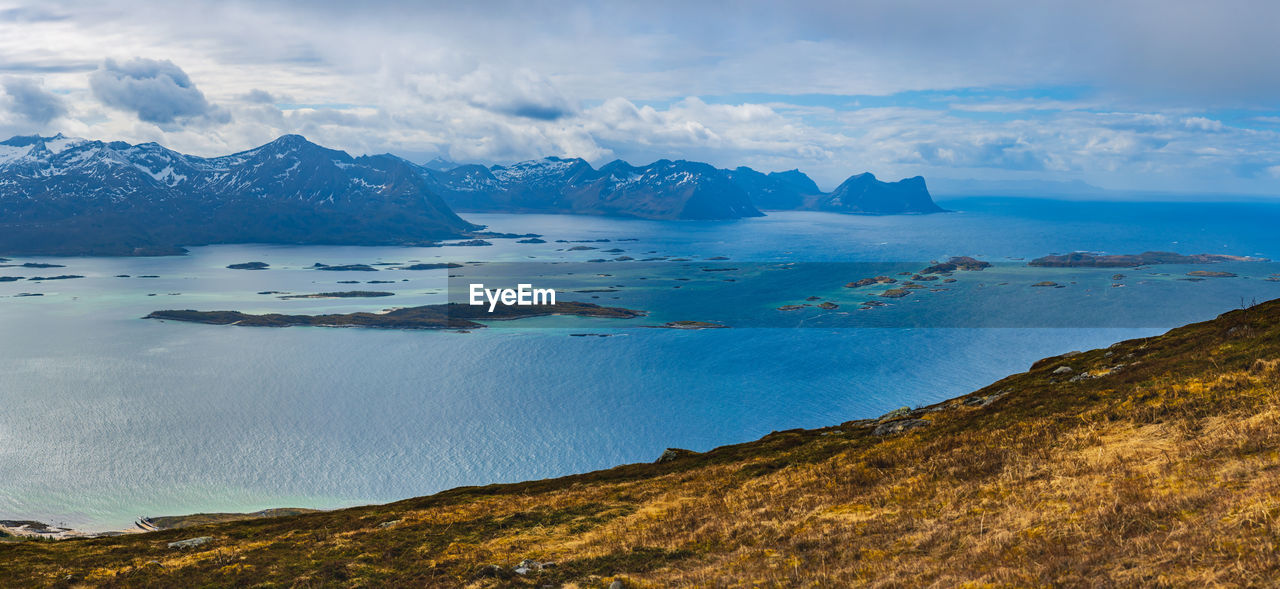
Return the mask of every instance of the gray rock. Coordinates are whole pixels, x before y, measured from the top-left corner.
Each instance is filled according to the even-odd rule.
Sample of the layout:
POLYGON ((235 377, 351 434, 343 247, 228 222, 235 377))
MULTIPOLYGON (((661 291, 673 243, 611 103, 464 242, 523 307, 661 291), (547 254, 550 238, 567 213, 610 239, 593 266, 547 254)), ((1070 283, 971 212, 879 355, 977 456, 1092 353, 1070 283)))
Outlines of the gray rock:
POLYGON ((694 456, 698 455, 700 453, 694 451, 678 448, 669 448, 654 462, 659 464, 673 461, 682 458, 694 456))
POLYGON ((904 406, 889 412, 883 415, 878 420, 882 422, 908 416, 911 412, 910 407, 904 406))
POLYGON ((557 563, 553 561, 543 562, 536 561, 526 557, 524 561, 520 561, 520 565, 516 565, 516 567, 511 571, 518 575, 525 575, 545 569, 552 569, 557 563))
POLYGON ((398 519, 397 520, 393 520, 380 523, 378 526, 380 528, 388 528, 393 526, 403 521, 398 519))
POLYGON ((904 419, 880 424, 874 429, 872 433, 878 436, 891 435, 930 426, 932 422, 922 419, 904 419))
POLYGON ((964 401, 965 405, 981 407, 986 406, 1002 398, 1012 392, 1012 389, 1007 388, 995 393, 981 397, 973 397, 969 398, 964 401))
POLYGON ((520 562, 513 570, 516 574, 523 575, 533 572, 540 571, 546 568, 555 566, 554 562, 545 563, 530 559, 525 559, 520 562))
POLYGON ((194 538, 178 541, 168 543, 168 547, 172 549, 183 549, 197 547, 214 541, 212 537, 197 537, 194 538))
POLYGON ((1059 375, 1070 374, 1075 370, 1068 366, 1060 366, 1051 373, 1055 375, 1059 375))
POLYGON ((608 589, 625 589, 625 586, 622 581, 616 580, 609 584, 608 589))

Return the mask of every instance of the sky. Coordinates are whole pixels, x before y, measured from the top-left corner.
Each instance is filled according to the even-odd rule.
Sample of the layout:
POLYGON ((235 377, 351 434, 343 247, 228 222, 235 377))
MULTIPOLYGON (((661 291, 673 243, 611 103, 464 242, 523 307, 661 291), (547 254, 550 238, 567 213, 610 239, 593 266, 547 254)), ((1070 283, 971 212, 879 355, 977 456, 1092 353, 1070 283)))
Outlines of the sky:
POLYGON ((439 157, 456 162, 503 163, 554 155, 585 158, 597 166, 617 158, 640 164, 667 157, 774 171, 800 168, 828 190, 853 173, 868 171, 887 179, 923 175, 936 186, 964 178, 993 183, 1083 182, 1113 190, 1280 195, 1280 2, 1089 1, 1029 2, 924 0, 807 2, 332 2, 230 1, 138 2, 127 0, 13 3, 0 0, 0 135, 64 134, 102 140, 156 141, 179 151, 208 156, 242 151, 290 132, 354 154, 389 152, 420 162, 439 157))

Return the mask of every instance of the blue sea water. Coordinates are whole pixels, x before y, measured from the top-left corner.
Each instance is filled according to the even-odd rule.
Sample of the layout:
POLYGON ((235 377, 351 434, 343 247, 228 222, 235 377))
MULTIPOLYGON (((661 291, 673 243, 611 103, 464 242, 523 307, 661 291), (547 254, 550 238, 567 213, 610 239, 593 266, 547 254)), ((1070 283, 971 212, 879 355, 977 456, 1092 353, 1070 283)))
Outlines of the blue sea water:
POLYGON ((85 275, 79 280, 0 282, 0 519, 33 518, 88 529, 123 528, 139 516, 294 506, 326 508, 399 499, 457 486, 541 478, 654 459, 668 446, 704 450, 789 428, 822 426, 957 396, 1022 369, 1038 358, 1152 334, 1280 294, 1273 263, 1224 264, 1240 278, 1182 281, 1187 267, 1154 267, 1127 274, 1124 288, 1111 288, 1113 270, 1029 270, 1020 259, 1076 250, 1127 253, 1155 250, 1280 258, 1280 205, 1263 203, 1115 203, 1004 199, 941 201, 954 214, 882 217, 793 212, 728 222, 667 222, 545 215, 466 215, 496 231, 541 233, 545 245, 495 239, 492 247, 398 248, 243 245, 199 247, 184 257, 17 259, 65 264, 63 269, 0 268, 0 276, 85 275), (467 333, 307 328, 256 328, 187 324, 140 319, 152 310, 179 308, 306 313, 368 311, 445 301, 448 271, 323 272, 307 268, 314 263, 488 262, 465 271, 501 267, 566 272, 616 246, 629 256, 728 257, 719 265, 739 268, 739 281, 689 268, 691 280, 675 283, 670 266, 607 264, 606 277, 584 276, 618 292, 567 295, 582 300, 651 311, 642 319, 521 320, 467 333), (851 277, 831 268, 911 268, 953 255, 974 255, 998 264, 984 273, 960 273, 948 291, 920 292, 887 308, 856 312, 857 302, 874 295, 842 289, 851 277), (339 290, 387 290, 396 296, 377 299, 281 299, 264 291, 311 293, 339 290), (677 319, 722 321, 733 329, 692 331, 627 328, 677 319), (838 313, 775 310, 812 294, 842 303, 838 313), (572 251, 557 240, 611 239, 596 250, 572 251), (224 266, 256 259, 272 264, 268 271, 237 271, 224 266), (1014 320, 992 323, 946 321, 965 314, 1014 320), (740 276, 749 269, 789 265, 797 269, 740 276), (1030 288, 1042 278, 1058 281, 1063 289, 1030 288), (1083 321, 1038 321, 1039 317, 1076 317, 1091 308, 1083 321), (611 334, 606 338, 569 336, 585 332, 611 334))

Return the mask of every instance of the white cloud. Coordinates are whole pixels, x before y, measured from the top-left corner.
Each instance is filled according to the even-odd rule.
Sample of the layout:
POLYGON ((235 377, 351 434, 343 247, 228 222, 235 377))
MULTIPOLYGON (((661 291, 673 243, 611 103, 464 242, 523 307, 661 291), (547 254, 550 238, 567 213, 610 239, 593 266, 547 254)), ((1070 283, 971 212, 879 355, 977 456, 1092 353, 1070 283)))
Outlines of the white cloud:
MULTIPOLYGON (((291 131, 354 153, 390 151, 421 159, 439 155, 462 161, 496 162, 555 154, 636 161, 678 157, 774 170, 800 167, 828 185, 864 169, 884 176, 1073 175, 1104 185, 1216 186, 1240 180, 1252 191, 1277 187, 1266 167, 1280 164, 1275 133, 1213 114, 1218 107, 1268 108, 1280 93, 1272 66, 1280 57, 1270 26, 1280 18, 1280 6, 1231 1, 1171 9, 1147 0, 1118 4, 1094 0, 1068 3, 952 2, 873 2, 741 3, 730 16, 719 5, 691 3, 472 3, 202 2, 161 5, 112 0, 68 3, 54 11, 32 1, 0 13, 0 74, 39 75, 65 108, 54 122, 68 132, 107 139, 157 140, 186 151, 208 155, 244 149, 291 131), (890 96, 870 107, 786 98, 811 93, 890 96), (124 66, 139 55, 152 59, 144 76, 124 66), (958 96, 922 104, 907 91, 958 96), (1082 88, 1078 98, 1058 98, 1053 87, 1082 88), (732 105, 688 96, 741 96, 732 105), (1036 99, 1005 90, 1049 88, 1036 99)), ((33 125, 11 108, 0 115, 0 132, 33 125)), ((1251 122, 1266 125, 1272 113, 1263 109, 1251 122)))

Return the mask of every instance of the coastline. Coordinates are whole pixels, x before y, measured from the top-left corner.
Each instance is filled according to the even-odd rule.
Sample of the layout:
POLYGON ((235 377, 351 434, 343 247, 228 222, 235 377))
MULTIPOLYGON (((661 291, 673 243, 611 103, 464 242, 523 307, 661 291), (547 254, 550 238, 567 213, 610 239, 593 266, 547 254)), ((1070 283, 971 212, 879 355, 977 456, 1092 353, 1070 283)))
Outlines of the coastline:
MULTIPOLYGON (((648 463, 627 463, 600 470, 518 482, 490 484, 479 487, 464 485, 443 490, 421 497, 409 497, 385 503, 372 503, 325 509, 301 508, 271 508, 250 512, 196 513, 168 516, 140 516, 132 527, 99 531, 92 531, 59 527, 33 520, 0 520, 0 531, 27 540, 76 540, 162 532, 196 526, 313 513, 331 513, 354 509, 384 507, 405 501, 451 495, 476 489, 548 484, 559 481, 593 476, 619 469, 644 465, 648 463), (10 523, 27 525, 27 529, 5 526, 10 523)), ((930 404, 896 409, 878 417, 856 419, 829 426, 775 431, 759 439, 737 441, 702 452, 673 448, 654 458, 653 464, 664 464, 675 459, 712 455, 723 452, 735 452, 741 447, 762 443, 779 434, 798 434, 808 436, 826 436, 838 431, 861 430, 876 436, 899 433, 926 426, 927 416, 950 410, 984 408, 1008 395, 1009 389, 992 391, 999 383, 1028 373, 1021 372, 1010 374, 978 389, 930 404)), ((686 330, 721 329, 728 326, 693 321, 664 325, 639 326, 645 328, 686 330)), ((1029 370, 1037 370, 1063 359, 1079 356, 1083 352, 1074 351, 1056 356, 1044 357, 1034 362, 1029 370)), ((1115 341, 1106 349, 1114 349, 1121 345, 1152 338, 1115 341)), ((1099 374, 1104 377, 1121 369, 1099 374)), ((0 532, 0 541, 7 539, 0 532)), ((1272 302, 1280 305, 1280 299, 1272 302)))

